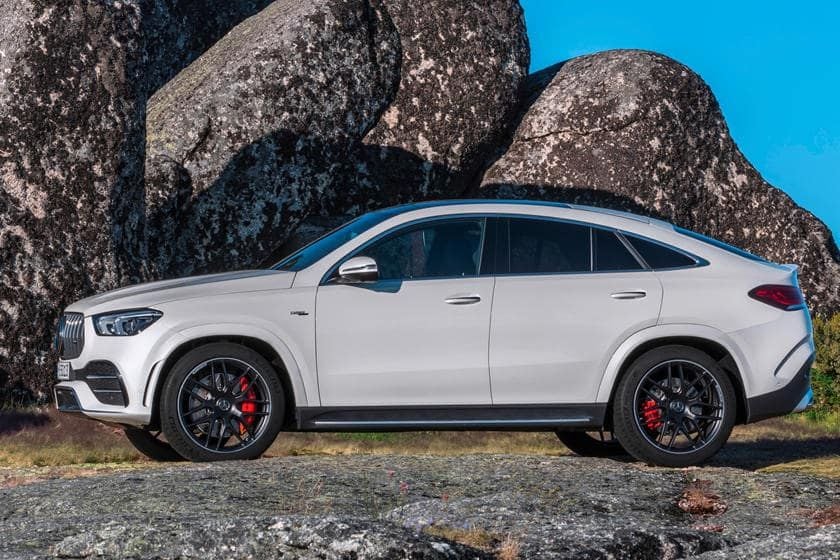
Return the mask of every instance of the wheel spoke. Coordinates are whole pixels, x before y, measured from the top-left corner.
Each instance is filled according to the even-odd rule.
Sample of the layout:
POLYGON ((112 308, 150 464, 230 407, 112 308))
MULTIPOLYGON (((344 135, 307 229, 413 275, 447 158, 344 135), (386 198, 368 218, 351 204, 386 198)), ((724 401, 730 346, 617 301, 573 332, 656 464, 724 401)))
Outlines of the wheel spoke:
POLYGON ((674 424, 674 428, 670 433, 670 439, 666 447, 670 449, 673 445, 675 441, 678 431, 676 424, 675 422, 674 424))
POLYGON ((195 413, 212 407, 205 402, 201 403, 203 404, 198 405, 182 414, 183 417, 187 417, 195 413))
POLYGON ((220 430, 221 430, 219 435, 218 436, 216 444, 216 450, 219 451, 222 443, 227 426, 227 423, 223 421, 220 421, 221 426, 220 430))
POLYGON ((193 377, 187 380, 187 383, 191 383, 194 385, 189 389, 188 389, 191 394, 197 394, 192 391, 197 387, 203 389, 212 395, 216 391, 210 387, 197 379, 193 377))
POLYGON ((191 428, 204 424, 211 422, 213 420, 212 417, 204 417, 200 419, 190 423, 186 425, 187 428, 191 428))
POLYGON ((657 396, 645 388, 643 387, 640 389, 648 396, 654 400, 657 404, 658 405, 662 402, 662 398, 657 396))

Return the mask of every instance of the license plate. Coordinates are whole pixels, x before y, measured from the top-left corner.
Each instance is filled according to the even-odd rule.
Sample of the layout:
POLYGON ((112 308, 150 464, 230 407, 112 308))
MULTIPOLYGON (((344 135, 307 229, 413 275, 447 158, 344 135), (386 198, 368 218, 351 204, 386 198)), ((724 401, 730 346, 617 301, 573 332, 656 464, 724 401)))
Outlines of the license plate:
POLYGON ((62 381, 66 381, 70 380, 71 366, 70 362, 58 362, 57 367, 57 376, 58 380, 62 381))

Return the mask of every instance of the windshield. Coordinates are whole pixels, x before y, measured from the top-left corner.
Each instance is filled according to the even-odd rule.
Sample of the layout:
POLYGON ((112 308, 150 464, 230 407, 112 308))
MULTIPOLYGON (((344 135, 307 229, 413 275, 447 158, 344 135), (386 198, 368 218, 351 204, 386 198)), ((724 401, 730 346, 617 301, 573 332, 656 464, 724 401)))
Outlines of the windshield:
POLYGON ((718 248, 748 259, 761 262, 767 262, 766 260, 760 257, 734 246, 730 245, 718 240, 686 229, 675 226, 675 230, 679 233, 711 245, 718 248))
POLYGON ((303 270, 362 233, 404 210, 404 209, 391 208, 391 209, 377 211, 366 214, 352 220, 300 249, 273 266, 272 270, 291 271, 298 271, 303 270))

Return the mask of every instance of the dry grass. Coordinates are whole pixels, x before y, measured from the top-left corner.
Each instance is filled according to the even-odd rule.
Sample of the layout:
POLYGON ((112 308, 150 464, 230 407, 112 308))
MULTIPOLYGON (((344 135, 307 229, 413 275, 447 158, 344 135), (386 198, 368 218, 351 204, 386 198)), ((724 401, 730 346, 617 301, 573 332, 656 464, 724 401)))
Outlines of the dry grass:
POLYGON ((135 463, 143 458, 125 439, 121 429, 94 422, 75 415, 60 414, 49 408, 10 412, 0 412, 0 466, 13 467, 40 467, 85 464, 135 463))
POLYGON ((315 454, 339 455, 368 454, 375 455, 396 454, 440 455, 489 454, 565 455, 570 453, 557 439, 553 433, 503 432, 426 432, 387 433, 283 433, 266 453, 270 456, 308 455, 315 454))
MULTIPOLYGON (((71 465, 108 465, 151 464, 126 441, 119 427, 108 426, 74 415, 60 414, 49 408, 21 411, 0 411, 0 467, 26 468, 71 465)), ((505 432, 411 432, 407 433, 282 433, 267 452, 267 456, 374 454, 454 455, 465 454, 513 454, 554 456, 570 454, 551 433, 505 432)), ((840 478, 840 431, 827 426, 810 422, 800 417, 770 420, 753 425, 736 427, 728 444, 710 464, 773 472, 790 471, 840 478)))
POLYGON ((831 457, 804 459, 771 465, 757 470, 761 472, 794 472, 803 474, 821 476, 831 478, 840 479, 840 454, 836 454, 831 457))
POLYGON ((427 534, 488 552, 493 554, 500 560, 517 560, 520 555, 520 542, 510 534, 502 536, 477 527, 463 528, 458 528, 441 525, 431 525, 423 529, 427 534))

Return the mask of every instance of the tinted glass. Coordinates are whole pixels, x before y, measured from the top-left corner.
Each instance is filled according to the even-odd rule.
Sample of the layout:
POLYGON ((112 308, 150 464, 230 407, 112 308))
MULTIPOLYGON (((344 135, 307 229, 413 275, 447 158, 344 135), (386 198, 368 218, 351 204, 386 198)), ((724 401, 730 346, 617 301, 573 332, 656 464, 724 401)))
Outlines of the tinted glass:
POLYGON ((649 266, 654 269, 661 269, 687 267, 696 265, 695 260, 684 254, 660 244, 630 235, 625 234, 625 237, 639 253, 649 266))
POLYGON ((594 245, 595 271, 604 271, 640 270, 642 267, 636 259, 625 246, 614 232, 605 230, 596 229, 593 230, 595 247, 594 245))
POLYGON ((548 273, 587 272, 591 271, 590 236, 589 227, 556 221, 529 219, 511 219, 509 223, 510 273, 548 273))
POLYGON ((365 214, 328 233, 322 237, 300 249, 273 266, 272 269, 277 270, 299 271, 311 265, 365 231, 384 221, 404 211, 398 207, 365 214))
POLYGON ((429 278, 438 277, 460 277, 477 276, 479 271, 484 227, 484 219, 474 220, 440 221, 414 228, 387 238, 363 250, 360 255, 371 257, 377 262, 380 280, 429 278))
POLYGON ((751 253, 718 240, 686 229, 675 227, 676 231, 682 234, 737 255, 752 260, 762 262, 767 262, 766 260, 751 253))

